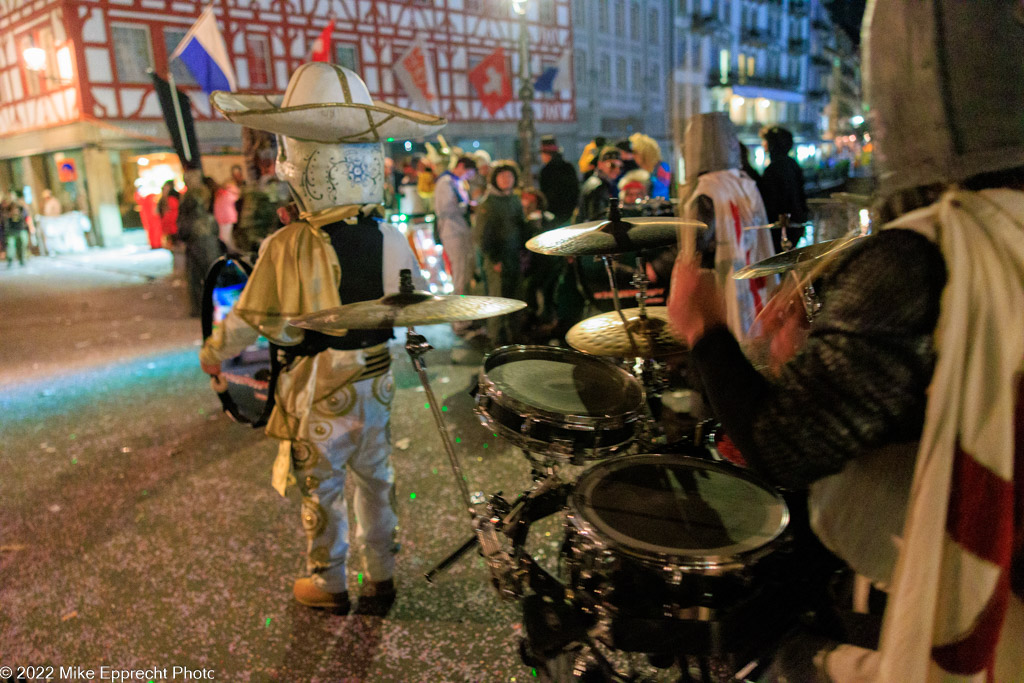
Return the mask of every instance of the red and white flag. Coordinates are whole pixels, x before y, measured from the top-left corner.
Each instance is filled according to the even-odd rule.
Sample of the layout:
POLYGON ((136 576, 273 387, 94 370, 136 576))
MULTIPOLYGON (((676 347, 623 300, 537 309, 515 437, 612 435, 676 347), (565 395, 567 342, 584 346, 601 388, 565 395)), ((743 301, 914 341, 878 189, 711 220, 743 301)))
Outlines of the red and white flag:
POLYGON ((331 51, 332 44, 331 40, 335 24, 335 20, 332 18, 313 44, 311 57, 312 61, 321 62, 332 62, 331 51))
POLYGON ((476 90, 478 96, 485 109, 493 116, 512 100, 512 85, 503 48, 499 47, 486 57, 468 73, 469 80, 476 90))
POLYGON ((392 67, 393 72, 407 94, 422 110, 433 112, 438 112, 438 93, 434 65, 429 52, 421 38, 417 38, 409 47, 396 61, 392 67))

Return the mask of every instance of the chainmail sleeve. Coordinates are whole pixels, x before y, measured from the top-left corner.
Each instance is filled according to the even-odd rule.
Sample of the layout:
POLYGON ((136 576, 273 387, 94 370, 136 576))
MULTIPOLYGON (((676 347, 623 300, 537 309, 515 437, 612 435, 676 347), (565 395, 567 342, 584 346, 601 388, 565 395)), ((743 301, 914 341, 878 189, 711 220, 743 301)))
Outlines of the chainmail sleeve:
POLYGON ((755 370, 724 326, 709 331, 693 348, 693 358, 714 413, 749 463, 775 484, 801 489, 820 478, 840 471, 846 461, 867 449, 886 443, 917 439, 923 423, 925 395, 934 367, 933 332, 938 319, 940 295, 947 279, 940 250, 923 236, 908 230, 886 230, 849 250, 822 283, 823 302, 803 349, 783 367, 778 377, 769 379, 755 370))

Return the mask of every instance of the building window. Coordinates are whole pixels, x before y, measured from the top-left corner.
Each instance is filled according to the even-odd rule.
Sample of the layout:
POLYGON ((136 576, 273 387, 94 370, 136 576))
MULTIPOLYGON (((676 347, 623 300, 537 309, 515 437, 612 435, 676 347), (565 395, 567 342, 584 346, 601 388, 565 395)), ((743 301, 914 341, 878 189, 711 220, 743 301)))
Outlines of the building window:
POLYGON ((615 7, 615 33, 621 34, 625 34, 626 17, 625 16, 625 0, 616 0, 615 7))
POLYGON ((582 83, 588 81, 587 66, 587 54, 581 50, 576 50, 575 63, 576 68, 575 72, 577 81, 582 83))
POLYGON ((339 43, 334 43, 334 63, 349 69, 357 74, 360 73, 357 56, 357 50, 356 46, 339 43))
POLYGON ((639 3, 634 0, 631 4, 630 11, 630 38, 634 41, 641 41, 641 31, 642 27, 641 22, 641 12, 639 3))
POLYGON ((246 56, 248 64, 250 79, 250 86, 254 88, 267 88, 272 86, 271 77, 269 39, 266 35, 258 34, 247 34, 245 38, 246 46, 246 56))
POLYGON ((660 42, 659 37, 660 31, 658 11, 652 9, 649 13, 649 42, 656 45, 660 42))
POLYGON ((656 63, 651 63, 649 67, 648 80, 648 88, 655 92, 661 92, 661 79, 659 67, 656 63))
POLYGON ((128 25, 112 24, 110 28, 110 35, 114 53, 118 82, 123 83, 149 83, 150 79, 147 73, 153 62, 149 31, 147 27, 128 25))
MULTIPOLYGON (((185 65, 178 57, 169 61, 169 68, 172 76, 177 84, 192 85, 196 85, 197 83, 192 74, 185 65)), ((168 59, 187 33, 187 29, 183 29, 168 27, 164 27, 163 32, 165 49, 168 59)))
POLYGON ((611 88, 611 72, 610 57, 607 55, 601 55, 599 61, 599 82, 601 87, 607 88, 611 88))
POLYGON ((627 81, 626 58, 619 56, 616 60, 616 82, 615 87, 620 90, 625 90, 627 86, 627 81))
POLYGON ((573 23, 577 25, 585 26, 587 21, 586 8, 586 0, 575 0, 574 7, 574 12, 573 23))
POLYGON ((554 0, 540 0, 539 7, 539 19, 542 24, 549 25, 554 25, 556 22, 556 13, 554 0))
POLYGON ((635 58, 632 63, 632 89, 634 92, 638 92, 642 90, 643 80, 642 67, 640 61, 635 58))
POLYGON ((598 2, 598 31, 607 33, 609 30, 609 15, 608 2, 598 2))

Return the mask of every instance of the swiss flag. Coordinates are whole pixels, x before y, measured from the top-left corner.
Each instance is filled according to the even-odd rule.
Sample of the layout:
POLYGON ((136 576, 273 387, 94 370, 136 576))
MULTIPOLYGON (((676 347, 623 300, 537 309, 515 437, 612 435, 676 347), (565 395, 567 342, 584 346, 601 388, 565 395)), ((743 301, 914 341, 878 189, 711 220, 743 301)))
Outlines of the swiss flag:
POLYGON ((331 39, 335 24, 335 20, 332 18, 313 44, 311 57, 312 61, 321 62, 331 62, 331 39))
POLYGON ((503 48, 499 47, 485 58, 468 73, 469 80, 476 90, 481 102, 488 112, 493 116, 512 99, 512 83, 507 69, 507 65, 503 48))

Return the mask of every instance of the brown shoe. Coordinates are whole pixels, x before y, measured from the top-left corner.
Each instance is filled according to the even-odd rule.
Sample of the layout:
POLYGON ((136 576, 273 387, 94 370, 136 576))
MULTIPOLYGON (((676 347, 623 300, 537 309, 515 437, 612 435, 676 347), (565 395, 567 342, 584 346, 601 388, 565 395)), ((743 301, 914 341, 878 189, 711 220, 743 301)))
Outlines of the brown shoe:
POLYGON ((332 593, 325 591, 316 586, 311 578, 305 577, 296 580, 293 587, 293 595, 298 602, 307 606, 325 610, 333 613, 343 615, 349 612, 351 605, 347 591, 332 593))
POLYGON ((370 581, 365 583, 360 592, 353 614, 383 617, 387 616, 395 601, 397 594, 392 578, 378 582, 370 581))

